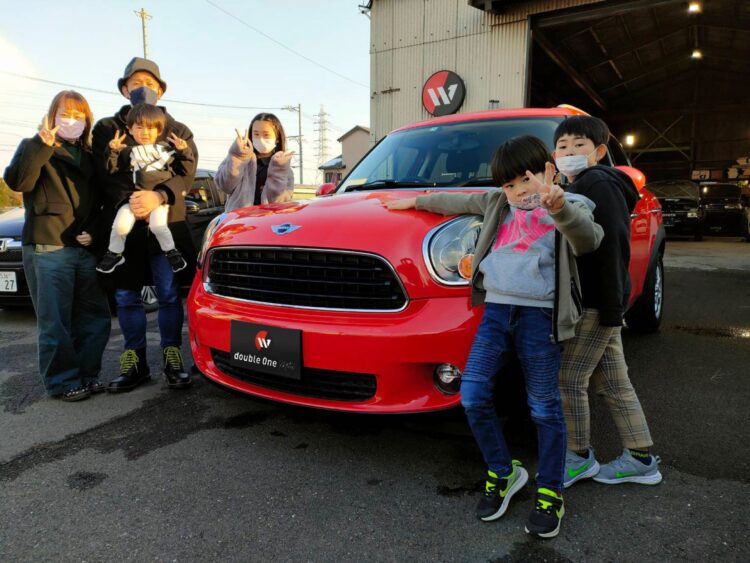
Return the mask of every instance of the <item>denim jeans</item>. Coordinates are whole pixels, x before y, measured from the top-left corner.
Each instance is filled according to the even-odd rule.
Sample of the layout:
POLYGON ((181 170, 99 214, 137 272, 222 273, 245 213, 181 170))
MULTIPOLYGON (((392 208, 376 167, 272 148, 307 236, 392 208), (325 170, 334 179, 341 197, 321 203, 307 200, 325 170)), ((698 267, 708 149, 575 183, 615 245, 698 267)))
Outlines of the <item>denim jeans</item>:
POLYGON ((560 346, 552 339, 552 308, 506 305, 487 303, 483 317, 474 339, 460 387, 461 400, 474 436, 490 470, 503 477, 512 471, 512 461, 494 405, 493 395, 498 373, 515 353, 518 357, 523 369, 531 417, 537 428, 539 465, 536 485, 558 491, 562 488, 566 448, 566 431, 558 382, 561 354, 560 346))
MULTIPOLYGON (((150 263, 152 275, 159 304, 158 319, 162 348, 169 346, 181 346, 184 315, 177 280, 165 255, 161 253, 150 257, 150 263)), ((125 341, 124 345, 125 349, 137 350, 146 348, 146 334, 147 322, 140 291, 119 289, 114 292, 118 310, 118 317, 125 341)))
POLYGON ((36 250, 35 245, 23 245, 24 270, 37 317, 39 370, 49 395, 56 396, 85 384, 97 378, 100 372, 102 356, 110 334, 111 316, 106 296, 99 284, 95 269, 97 261, 91 253, 81 247, 64 247, 53 250, 36 250))

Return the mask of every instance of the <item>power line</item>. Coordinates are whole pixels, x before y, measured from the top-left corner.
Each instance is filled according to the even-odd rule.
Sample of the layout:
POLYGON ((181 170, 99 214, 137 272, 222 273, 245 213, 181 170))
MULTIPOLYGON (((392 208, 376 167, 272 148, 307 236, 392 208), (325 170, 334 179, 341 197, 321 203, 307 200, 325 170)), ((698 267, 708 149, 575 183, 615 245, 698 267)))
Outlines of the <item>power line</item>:
POLYGON ((343 79, 356 85, 361 86, 369 90, 369 86, 348 77, 318 62, 295 50, 255 27, 249 24, 240 18, 210 0, 204 0, 210 5, 232 18, 286 50, 311 63, 343 79))
MULTIPOLYGON (((33 81, 71 88, 78 90, 91 91, 110 95, 121 96, 121 93, 102 89, 49 80, 31 76, 5 71, 0 71, 0 74, 12 76, 33 81)), ((180 100, 168 98, 161 99, 166 102, 189 105, 193 106, 229 109, 252 110, 282 110, 285 108, 279 107, 233 106, 235 105, 213 104, 196 102, 180 100)))

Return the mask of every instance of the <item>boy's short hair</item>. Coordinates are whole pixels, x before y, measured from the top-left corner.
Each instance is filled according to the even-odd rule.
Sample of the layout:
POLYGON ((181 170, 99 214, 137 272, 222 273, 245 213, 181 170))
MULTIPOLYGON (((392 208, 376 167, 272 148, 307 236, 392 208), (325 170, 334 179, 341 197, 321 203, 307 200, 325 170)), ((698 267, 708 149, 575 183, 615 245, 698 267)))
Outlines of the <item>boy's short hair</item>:
POLYGON ((608 127, 604 121, 596 117, 583 115, 578 115, 565 118, 558 126, 554 134, 554 142, 556 146, 559 139, 564 135, 580 136, 589 139, 597 146, 604 144, 606 145, 610 136, 610 132, 608 127))
POLYGON ((524 176, 527 170, 535 174, 545 171, 546 163, 553 161, 547 145, 537 137, 527 135, 509 139, 498 147, 491 162, 491 169, 494 182, 501 187, 519 176, 524 176))
POLYGON ((155 127, 160 134, 164 129, 166 125, 166 117, 164 113, 159 107, 145 103, 139 104, 130 109, 127 118, 127 127, 131 128, 135 125, 139 125, 145 127, 155 127))

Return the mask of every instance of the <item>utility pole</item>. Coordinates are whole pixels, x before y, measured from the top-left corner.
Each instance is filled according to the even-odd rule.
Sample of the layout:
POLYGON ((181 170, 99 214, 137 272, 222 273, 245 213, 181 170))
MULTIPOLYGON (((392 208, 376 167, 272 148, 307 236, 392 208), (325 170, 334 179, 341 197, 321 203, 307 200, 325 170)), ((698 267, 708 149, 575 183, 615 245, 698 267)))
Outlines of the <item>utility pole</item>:
MULTIPOLYGON (((303 177, 303 146, 302 123, 301 103, 296 106, 286 106, 281 109, 288 111, 298 113, 298 136, 296 136, 299 152, 299 173, 300 171, 299 180, 300 184, 304 184, 303 177)), ((292 139, 296 137, 288 137, 288 139, 292 139)))
POLYGON ((147 48, 147 32, 146 19, 152 19, 152 16, 147 13, 143 7, 140 11, 133 11, 142 21, 142 32, 143 50, 143 54, 144 58, 148 59, 147 48))

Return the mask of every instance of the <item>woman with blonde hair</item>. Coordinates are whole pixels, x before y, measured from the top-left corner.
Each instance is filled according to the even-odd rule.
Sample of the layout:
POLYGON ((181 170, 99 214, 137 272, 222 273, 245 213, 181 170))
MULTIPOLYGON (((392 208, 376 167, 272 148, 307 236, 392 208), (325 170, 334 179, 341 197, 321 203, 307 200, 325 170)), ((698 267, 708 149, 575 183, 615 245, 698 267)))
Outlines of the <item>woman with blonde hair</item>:
POLYGON ((22 236, 24 269, 37 318, 39 370, 49 396, 66 401, 78 401, 105 389, 98 379, 103 351, 109 338, 111 319, 107 299, 99 284, 95 270, 97 262, 92 246, 92 234, 97 232, 95 222, 100 209, 100 202, 96 187, 90 137, 93 124, 93 115, 85 98, 75 91, 61 91, 54 98, 36 136, 22 140, 3 177, 11 189, 23 193, 25 220, 22 236))

